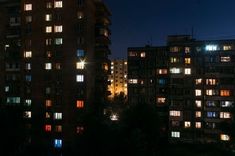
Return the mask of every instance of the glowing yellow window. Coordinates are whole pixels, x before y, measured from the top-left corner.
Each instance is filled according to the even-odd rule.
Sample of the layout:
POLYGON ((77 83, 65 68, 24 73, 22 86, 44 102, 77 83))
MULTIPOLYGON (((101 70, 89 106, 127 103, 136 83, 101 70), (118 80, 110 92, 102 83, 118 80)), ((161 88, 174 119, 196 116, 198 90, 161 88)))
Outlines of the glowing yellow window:
POLYGON ((191 64, 191 58, 185 58, 185 64, 191 64))
POLYGON ((184 124, 185 129, 186 128, 190 128, 191 126, 191 122, 189 121, 185 121, 184 124))
POLYGON ((220 137, 221 140, 224 141, 229 141, 230 140, 230 136, 226 134, 221 134, 220 137))

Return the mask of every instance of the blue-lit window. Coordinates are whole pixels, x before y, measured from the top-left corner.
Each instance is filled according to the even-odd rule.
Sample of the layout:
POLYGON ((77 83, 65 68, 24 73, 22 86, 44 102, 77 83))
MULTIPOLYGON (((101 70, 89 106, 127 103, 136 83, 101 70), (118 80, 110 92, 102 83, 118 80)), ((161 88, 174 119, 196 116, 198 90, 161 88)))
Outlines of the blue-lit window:
POLYGON ((78 49, 77 52, 77 57, 84 57, 85 55, 85 54, 84 50, 80 49, 78 49))
POLYGON ((210 118, 215 118, 217 116, 216 112, 207 112, 207 117, 210 118))
POLYGON ((32 79, 31 75, 26 75, 25 78, 26 81, 30 82, 32 79))
POLYGON ((166 83, 166 80, 164 79, 158 79, 158 84, 163 85, 167 84, 166 83))
POLYGON ((205 51, 215 51, 219 50, 219 49, 218 45, 206 45, 205 49, 207 50, 205 51))
POLYGON ((57 148, 62 148, 62 140, 60 139, 55 139, 54 142, 54 147, 57 148))

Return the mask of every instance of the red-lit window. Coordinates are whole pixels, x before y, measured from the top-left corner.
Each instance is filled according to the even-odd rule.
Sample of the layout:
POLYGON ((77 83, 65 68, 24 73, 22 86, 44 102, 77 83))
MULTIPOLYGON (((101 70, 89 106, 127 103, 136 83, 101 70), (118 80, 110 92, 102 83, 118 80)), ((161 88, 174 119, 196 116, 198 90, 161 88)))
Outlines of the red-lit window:
POLYGON ((230 90, 220 90, 220 96, 230 96, 230 90))
POLYGON ((84 106, 84 101, 82 100, 77 100, 77 108, 83 108, 84 106))
POLYGON ((84 127, 82 126, 77 126, 76 132, 78 133, 76 134, 82 134, 84 131, 84 127))
POLYGON ((45 131, 47 132, 51 132, 51 128, 52 130, 51 125, 45 125, 45 131))

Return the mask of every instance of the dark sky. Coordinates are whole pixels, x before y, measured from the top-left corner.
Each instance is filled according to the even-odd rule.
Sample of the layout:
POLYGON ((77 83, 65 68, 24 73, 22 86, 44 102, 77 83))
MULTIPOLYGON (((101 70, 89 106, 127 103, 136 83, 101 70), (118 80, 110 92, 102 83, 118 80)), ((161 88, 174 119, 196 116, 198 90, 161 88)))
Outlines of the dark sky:
POLYGON ((235 38, 235 0, 104 0, 108 6, 112 13, 112 24, 111 28, 112 34, 112 44, 111 46, 112 54, 111 58, 121 58, 126 56, 127 47, 138 46, 143 46, 151 42, 153 46, 161 45, 165 45, 167 35, 187 34, 191 34, 193 26, 194 30, 194 37, 198 39, 216 39, 235 38))

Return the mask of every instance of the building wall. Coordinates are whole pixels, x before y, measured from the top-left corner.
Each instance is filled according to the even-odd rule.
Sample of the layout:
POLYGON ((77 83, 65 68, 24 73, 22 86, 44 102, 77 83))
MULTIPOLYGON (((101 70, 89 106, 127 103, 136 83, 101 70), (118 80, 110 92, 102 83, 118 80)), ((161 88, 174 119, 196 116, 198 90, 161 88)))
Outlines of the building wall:
MULTIPOLYGON (((20 104, 24 109, 23 115, 27 129, 29 143, 38 147, 43 147, 55 149, 59 151, 70 148, 76 140, 86 128, 83 116, 86 114, 94 115, 103 113, 102 109, 106 99, 107 93, 107 77, 109 70, 105 67, 109 65, 108 55, 110 54, 109 46, 110 42, 109 38, 110 32, 109 28, 110 22, 109 17, 111 14, 103 2, 94 0, 76 1, 75 0, 67 1, 60 0, 56 1, 23 0, 17 3, 18 8, 9 10, 1 15, 9 20, 8 16, 17 11, 17 16, 21 18, 21 22, 17 27, 17 31, 21 36, 14 36, 20 42, 19 47, 11 51, 17 52, 17 60, 13 56, 9 56, 9 60, 17 61, 19 68, 12 70, 6 70, 7 66, 2 66, 4 72, 1 76, 1 91, 8 83, 6 79, 8 73, 17 73, 19 76, 19 81, 15 82, 10 82, 9 85, 19 89, 16 94, 1 93, 3 100, 2 104, 7 105, 9 97, 16 96, 20 99, 12 104, 20 104)), ((12 32, 11 27, 5 27, 1 24, 3 36, 7 38, 9 30, 12 32)), ((8 61, 8 57, 2 55, 1 64, 6 64, 8 61)), ((4 48, 9 40, 4 38, 4 43, 1 43, 2 50, 6 51, 4 48)), ((13 5, 10 1, 5 5, 13 5)), ((3 7, 5 10, 9 7, 3 7)))
POLYGON ((234 50, 235 40, 199 41, 191 38, 191 36, 169 36, 167 46, 163 47, 146 47, 128 48, 128 100, 129 104, 137 104, 141 101, 150 104, 156 105, 159 109, 160 114, 165 114, 162 119, 165 123, 165 127, 169 127, 169 141, 173 143, 179 142, 198 143, 209 143, 216 142, 229 143, 232 141, 231 130, 225 127, 230 127, 233 120, 234 90, 234 50), (150 95, 148 88, 152 90, 150 95), (156 99, 151 101, 147 99, 156 99), (154 66, 149 66, 150 63, 154 66), (153 73, 152 78, 150 75, 153 73), (160 107, 161 105, 166 107, 160 107))
POLYGON ((111 63, 111 74, 109 76, 109 80, 111 83, 109 87, 109 90, 111 93, 110 97, 112 98, 116 95, 119 95, 120 93, 124 93, 124 95, 127 95, 127 74, 128 76, 127 69, 127 60, 122 59, 118 60, 113 60, 111 63))

